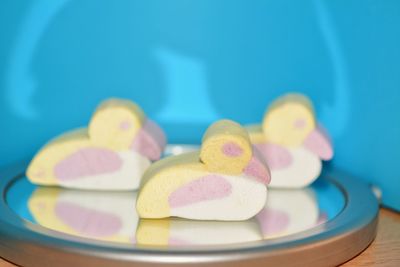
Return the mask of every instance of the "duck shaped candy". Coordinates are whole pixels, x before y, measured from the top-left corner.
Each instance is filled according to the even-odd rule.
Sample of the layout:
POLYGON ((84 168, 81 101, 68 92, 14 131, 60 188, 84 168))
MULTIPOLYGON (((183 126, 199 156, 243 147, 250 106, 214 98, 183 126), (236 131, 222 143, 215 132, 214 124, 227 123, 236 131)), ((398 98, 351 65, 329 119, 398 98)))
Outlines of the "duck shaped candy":
POLYGON ((56 185, 69 188, 99 190, 134 190, 139 186, 141 177, 152 161, 160 158, 166 142, 164 133, 156 124, 147 118, 139 106, 129 100, 115 99, 109 99, 100 104, 91 119, 88 128, 83 128, 63 134, 46 144, 34 157, 27 170, 27 177, 32 183, 42 185, 56 185))
POLYGON ((315 117, 311 101, 305 96, 298 94, 288 94, 278 99, 269 107, 264 118, 262 125, 256 125, 247 127, 251 141, 263 155, 271 170, 272 180, 270 186, 281 188, 299 188, 304 187, 310 184, 320 175, 322 167, 321 160, 330 160, 333 156, 333 149, 329 139, 326 134, 317 123, 315 117))
POLYGON ((213 124, 207 129, 202 141, 201 150, 165 158, 155 163, 145 172, 137 199, 137 210, 140 218, 155 218, 178 217, 199 220, 237 221, 246 220, 257 214, 265 205, 267 193, 267 185, 270 180, 269 170, 259 153, 252 148, 248 134, 239 124, 228 120, 222 120, 213 124))

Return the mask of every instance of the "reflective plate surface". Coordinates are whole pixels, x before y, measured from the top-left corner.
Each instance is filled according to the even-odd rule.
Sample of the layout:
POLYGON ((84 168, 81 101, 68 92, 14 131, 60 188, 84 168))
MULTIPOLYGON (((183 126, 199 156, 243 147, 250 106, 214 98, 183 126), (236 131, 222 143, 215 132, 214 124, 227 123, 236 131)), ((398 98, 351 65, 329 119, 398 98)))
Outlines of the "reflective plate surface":
POLYGON ((268 200, 264 208, 260 213, 250 220, 238 222, 196 221, 174 218, 155 220, 148 219, 140 220, 136 212, 135 207, 137 192, 111 192, 72 190, 52 187, 42 187, 33 185, 23 176, 15 181, 6 193, 6 199, 9 206, 20 218, 49 229, 76 236, 84 237, 86 242, 101 240, 113 243, 121 243, 133 246, 148 245, 159 245, 171 247, 188 246, 200 246, 234 244, 252 241, 258 241, 287 236, 309 229, 332 219, 340 213, 345 203, 345 197, 338 187, 325 179, 320 179, 309 187, 303 189, 287 190, 269 189, 268 194, 268 200))
MULTIPOLYGON (((3 200, 0 205, 0 256, 39 266, 40 260, 39 253, 22 259, 15 256, 9 246, 14 250, 30 248, 49 255, 61 255, 66 267, 78 257, 81 263, 91 264, 95 261, 97 265, 110 264, 125 266, 132 264, 150 265, 171 263, 184 264, 240 264, 258 259, 265 265, 267 258, 272 263, 283 262, 288 256, 298 255, 298 262, 292 262, 294 266, 299 263, 310 264, 327 263, 328 256, 324 254, 324 260, 318 259, 319 249, 331 253, 332 263, 346 260, 360 252, 371 242, 375 234, 377 203, 368 186, 338 171, 325 171, 317 181, 307 188, 290 190, 276 189, 269 189, 267 203, 260 213, 247 221, 233 222, 193 221, 175 218, 155 220, 142 220, 138 218, 135 208, 137 192, 107 192, 72 190, 54 187, 42 187, 31 184, 23 174, 27 164, 23 163, 11 168, 0 177, 3 200), (349 250, 345 246, 349 241, 352 245, 349 250), (313 259, 307 253, 315 254, 317 258, 313 259), (351 239, 358 238, 354 243, 351 239)), ((176 145, 168 148, 168 154, 178 154, 194 148, 176 145)))

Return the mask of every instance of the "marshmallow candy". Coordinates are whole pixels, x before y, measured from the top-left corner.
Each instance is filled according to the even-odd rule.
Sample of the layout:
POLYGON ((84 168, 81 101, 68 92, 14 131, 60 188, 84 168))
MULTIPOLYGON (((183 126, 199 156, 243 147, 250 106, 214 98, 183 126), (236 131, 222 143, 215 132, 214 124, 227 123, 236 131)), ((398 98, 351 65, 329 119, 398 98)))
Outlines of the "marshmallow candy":
POLYGON ((254 145, 261 153, 267 162, 271 170, 272 180, 270 186, 280 188, 299 188, 304 187, 312 183, 320 175, 322 167, 322 160, 330 160, 333 156, 333 149, 329 139, 322 127, 318 126, 315 117, 311 101, 305 96, 298 94, 288 94, 275 101, 266 112, 262 125, 253 125, 246 127, 249 133, 251 141, 254 145))
POLYGON ((131 101, 119 99, 111 99, 102 103, 95 112, 87 128, 83 128, 69 132, 58 137, 46 144, 35 156, 28 167, 27 176, 32 183, 42 185, 57 185, 70 188, 101 190, 128 190, 137 189, 144 171, 150 166, 151 161, 159 159, 163 151, 166 141, 163 131, 153 122, 146 118, 142 110, 131 101))
POLYGON ((231 221, 246 220, 258 213, 265 203, 267 192, 266 186, 270 180, 269 170, 262 158, 252 147, 247 133, 239 124, 228 120, 221 120, 210 126, 204 135, 201 150, 175 156, 170 156, 155 163, 148 169, 144 175, 137 202, 137 210, 140 218, 164 218, 172 216, 199 220, 214 220, 231 221))

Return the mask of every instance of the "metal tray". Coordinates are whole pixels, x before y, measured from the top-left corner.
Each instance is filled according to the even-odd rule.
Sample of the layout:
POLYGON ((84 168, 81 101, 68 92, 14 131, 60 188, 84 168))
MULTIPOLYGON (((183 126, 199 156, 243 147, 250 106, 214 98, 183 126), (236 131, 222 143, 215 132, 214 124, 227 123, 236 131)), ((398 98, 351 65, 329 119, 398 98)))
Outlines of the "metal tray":
MULTIPOLYGON (((337 169, 325 169, 320 178, 308 188, 296 190, 270 190, 264 215, 260 214, 248 221, 235 223, 225 222, 193 222, 179 219, 159 220, 139 220, 134 212, 135 192, 122 193, 81 191, 56 188, 40 188, 29 183, 24 175, 28 162, 20 162, 0 172, 0 257, 22 266, 145 266, 186 265, 207 266, 331 266, 340 264, 354 257, 366 248, 374 239, 376 232, 378 209, 378 202, 368 185, 337 169), (65 209, 61 218, 57 207, 66 203, 74 208, 65 209), (100 217, 94 210, 103 209, 100 217), (42 213, 47 216, 40 216, 40 209, 47 209, 42 213)), ((192 146, 172 145, 166 150, 172 155, 196 148, 192 146)))

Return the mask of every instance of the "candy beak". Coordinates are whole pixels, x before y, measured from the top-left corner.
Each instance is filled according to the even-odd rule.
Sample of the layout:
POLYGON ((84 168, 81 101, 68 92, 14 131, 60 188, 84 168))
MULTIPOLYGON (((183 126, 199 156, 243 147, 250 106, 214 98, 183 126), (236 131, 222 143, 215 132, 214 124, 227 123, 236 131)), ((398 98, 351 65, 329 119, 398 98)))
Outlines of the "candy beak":
POLYGON ((321 127, 318 127, 312 131, 307 137, 304 142, 304 146, 309 150, 320 157, 323 160, 330 160, 333 156, 333 149, 329 138, 325 132, 321 127))
POLYGON ((253 155, 248 164, 245 168, 243 173, 266 185, 270 183, 271 179, 270 171, 264 159, 261 154, 257 149, 257 148, 253 146, 253 155))
POLYGON ((150 120, 146 120, 143 126, 139 131, 136 136, 130 148, 138 152, 142 155, 148 158, 153 161, 158 160, 161 156, 163 152, 164 148, 166 144, 166 138, 164 133, 160 127, 157 124, 150 120))

